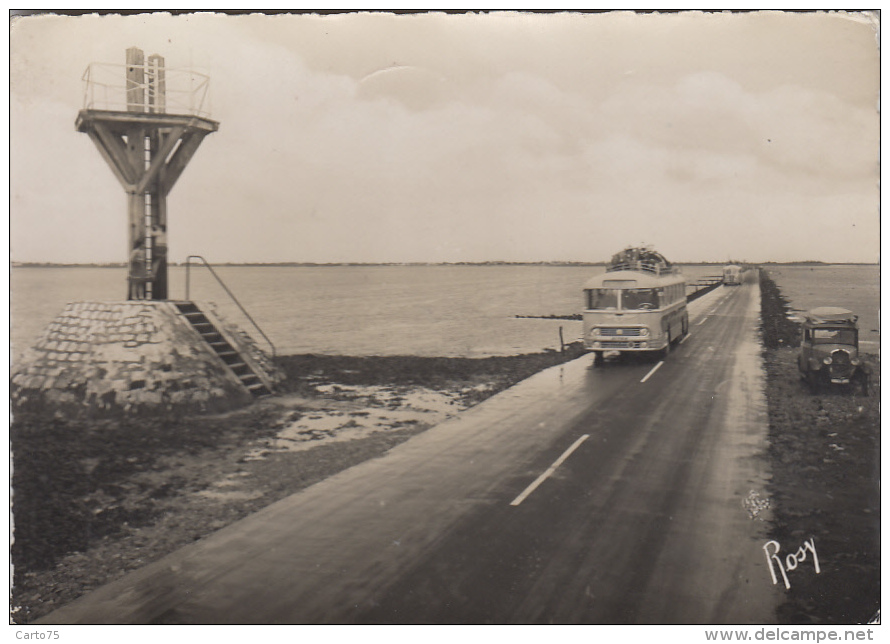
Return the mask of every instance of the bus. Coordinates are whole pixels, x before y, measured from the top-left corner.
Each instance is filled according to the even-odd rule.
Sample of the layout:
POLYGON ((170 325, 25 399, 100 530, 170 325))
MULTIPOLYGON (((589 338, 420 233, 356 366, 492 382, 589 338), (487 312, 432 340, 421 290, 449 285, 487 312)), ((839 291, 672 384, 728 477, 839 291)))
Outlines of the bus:
POLYGON ((584 306, 582 328, 584 349, 593 352, 595 365, 602 363, 606 353, 651 353, 666 357, 672 346, 687 335, 689 327, 685 280, 679 270, 671 265, 664 257, 648 248, 636 248, 630 247, 615 255, 604 273, 593 278, 584 285, 584 306))
POLYGON ((741 285, 741 276, 742 268, 737 265, 728 265, 723 268, 723 283, 725 286, 736 285, 741 285))

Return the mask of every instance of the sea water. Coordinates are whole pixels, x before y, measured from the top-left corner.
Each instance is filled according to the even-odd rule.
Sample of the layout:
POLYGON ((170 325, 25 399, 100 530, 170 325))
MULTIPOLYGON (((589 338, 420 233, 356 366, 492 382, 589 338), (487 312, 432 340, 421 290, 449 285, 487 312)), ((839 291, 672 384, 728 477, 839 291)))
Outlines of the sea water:
MULTIPOLYGON (((402 355, 475 357, 537 352, 576 340, 582 330, 579 321, 517 317, 580 314, 584 282, 605 270, 600 266, 506 265, 391 266, 216 266, 215 271, 271 340, 278 354, 402 355)), ((69 301, 118 301, 126 298, 126 271, 122 268, 80 267, 15 267, 11 274, 11 341, 14 357, 33 343, 69 301)), ((214 302, 220 310, 264 345, 264 341, 206 268, 192 267, 189 278, 189 299, 214 302)), ((877 310, 877 267, 843 268, 841 283, 874 283, 874 297, 857 308, 877 310)), ((185 273, 184 267, 170 267, 170 299, 185 299, 185 273)), ((681 267, 688 281, 720 274, 720 266, 697 265, 681 267)), ((833 283, 820 274, 814 285, 833 283)), ((789 274, 782 272, 777 280, 781 287, 789 274)))

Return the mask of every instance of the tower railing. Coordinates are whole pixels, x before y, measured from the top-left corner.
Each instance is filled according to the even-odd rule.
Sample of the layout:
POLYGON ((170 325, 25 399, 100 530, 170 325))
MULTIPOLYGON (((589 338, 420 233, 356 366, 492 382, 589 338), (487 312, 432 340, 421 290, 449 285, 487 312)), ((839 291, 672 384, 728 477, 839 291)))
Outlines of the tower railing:
POLYGON ((83 74, 84 90, 83 109, 94 110, 153 112, 172 114, 183 114, 209 118, 209 76, 192 70, 161 67, 165 97, 161 97, 157 105, 149 99, 154 95, 159 68, 149 63, 141 65, 126 65, 99 63, 90 63, 83 74), (135 83, 126 79, 126 69, 134 68, 142 70, 145 82, 135 83), (140 90, 149 97, 148 101, 134 103, 131 98, 134 94, 133 89, 140 90))
POLYGON ((185 299, 190 302, 190 277, 191 259, 199 260, 204 265, 241 311, 263 338, 270 346, 273 360, 276 356, 276 350, 274 345, 265 333, 251 316, 209 263, 202 256, 194 255, 189 255, 186 260, 186 272, 185 299))

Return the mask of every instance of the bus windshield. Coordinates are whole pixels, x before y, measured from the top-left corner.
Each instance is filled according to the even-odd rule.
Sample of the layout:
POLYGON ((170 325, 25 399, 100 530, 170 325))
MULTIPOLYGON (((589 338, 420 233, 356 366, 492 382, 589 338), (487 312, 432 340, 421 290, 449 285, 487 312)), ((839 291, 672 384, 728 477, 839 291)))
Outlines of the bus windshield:
POLYGON ((658 299, 656 290, 649 288, 643 288, 639 289, 627 289, 622 292, 622 309, 629 310, 649 310, 658 308, 658 299))
POLYGON ((588 309, 617 309, 618 305, 618 289, 608 289, 600 288, 598 289, 588 289, 588 309))

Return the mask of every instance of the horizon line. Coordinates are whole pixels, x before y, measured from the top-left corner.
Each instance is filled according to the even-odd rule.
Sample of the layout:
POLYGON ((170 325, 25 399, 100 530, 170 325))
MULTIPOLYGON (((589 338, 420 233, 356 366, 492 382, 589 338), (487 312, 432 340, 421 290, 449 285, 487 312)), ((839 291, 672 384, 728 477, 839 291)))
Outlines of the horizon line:
MULTIPOLYGON (((361 262, 338 261, 328 262, 274 261, 267 262, 257 261, 236 261, 214 262, 213 266, 299 266, 314 267, 337 266, 446 266, 523 265, 582 266, 601 266, 608 265, 609 261, 555 260, 532 260, 522 261, 494 260, 483 260, 479 261, 455 261, 361 262)), ((676 261, 671 263, 675 265, 724 265, 731 264, 764 265, 878 265, 881 262, 853 261, 844 261, 828 262, 820 260, 755 261, 735 260, 718 261, 706 260, 697 261, 676 261)), ((22 261, 10 260, 10 267, 87 267, 120 268, 127 266, 127 262, 66 262, 44 261, 22 261)), ((185 261, 171 262, 167 266, 186 267, 185 261)))

